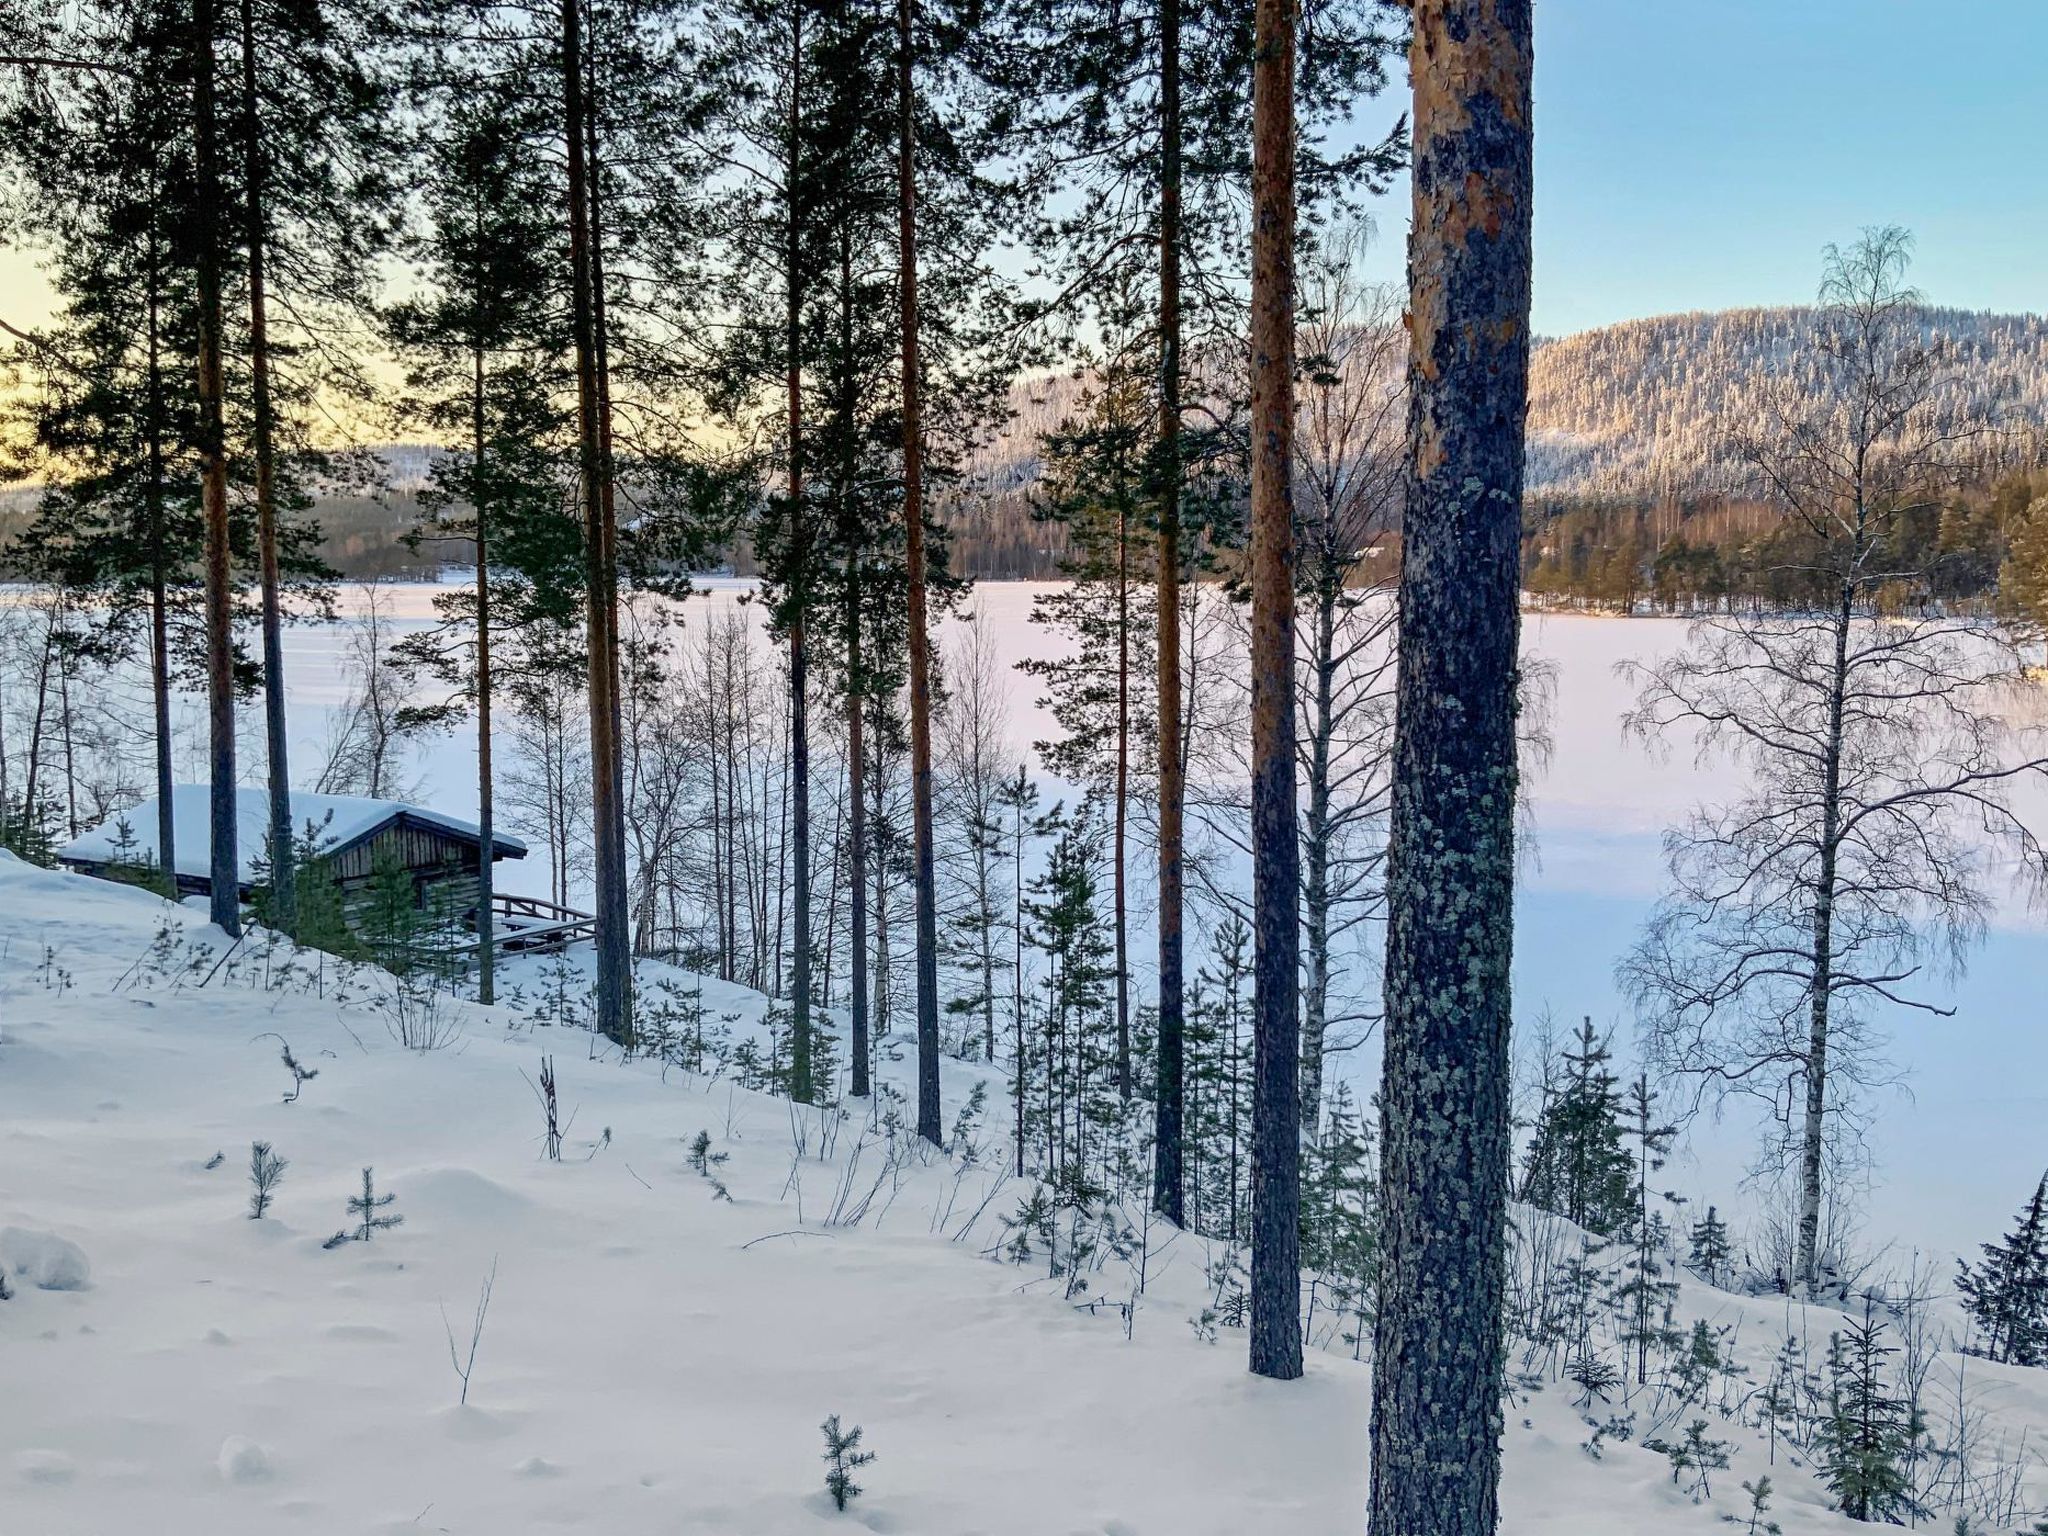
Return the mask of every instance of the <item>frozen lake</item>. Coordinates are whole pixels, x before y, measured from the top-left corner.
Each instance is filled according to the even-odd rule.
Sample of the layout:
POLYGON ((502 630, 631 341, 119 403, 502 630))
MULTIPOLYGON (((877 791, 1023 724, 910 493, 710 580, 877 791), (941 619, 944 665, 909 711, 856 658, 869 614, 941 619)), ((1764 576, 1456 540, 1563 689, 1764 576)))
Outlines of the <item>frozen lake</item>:
MULTIPOLYGON (((1624 737, 1619 719, 1634 695, 1616 664, 1664 654, 1683 642, 1683 621, 1532 614, 1524 617, 1524 650, 1552 664, 1554 756, 1532 789, 1538 847, 1523 876, 1517 916, 1516 1018, 1524 1026, 1548 1011, 1564 1027, 1586 1014, 1614 1030, 1625 1055, 1632 1031, 1612 973, 1661 887, 1663 830, 1699 801, 1727 797, 1741 787, 1726 765, 1699 766, 1684 745, 1661 758, 1624 737)), ((1899 1015, 1886 1022, 1906 1088, 1881 1096, 1873 1135, 1879 1167, 1869 1202, 1873 1229, 1907 1247, 1969 1248, 1994 1236, 2048 1163, 2048 1029, 2041 996, 2048 979, 2048 940, 2038 916, 2007 899, 1963 979, 1929 985, 1954 1016, 1899 1015)), ((331 712, 344 698, 342 627, 303 624, 285 636, 296 776, 303 781, 321 761, 331 712)), ((1732 1118, 1724 1127, 1695 1123, 1685 1152, 1665 1174, 1672 1186, 1728 1207, 1752 1145, 1749 1124, 1732 1118)), ((422 800, 457 815, 475 813, 474 732, 458 730, 422 744, 415 765, 422 800)), ((969 603, 990 622, 1005 662, 1048 653, 1060 642, 1028 621, 1038 583, 985 583, 969 603)), ((685 626, 744 601, 751 582, 712 578, 685 608, 685 626)), ((384 588, 397 629, 430 623, 433 586, 416 584, 384 588)), ((1011 726, 1020 751, 1052 727, 1032 705, 1036 682, 1018 677, 1011 726)), ((1149 902, 1140 894, 1133 906, 1131 942, 1138 996, 1149 991, 1149 902)), ((502 868, 501 888, 544 894, 548 878, 538 838, 533 859, 502 868)), ((248 708, 244 772, 260 772, 260 712, 248 708)), ((1364 1084, 1377 1075, 1370 1045, 1344 1068, 1364 1084)), ((2034 826, 2048 830, 2048 800, 2028 801, 2034 826)), ((202 760, 195 735, 180 771, 195 776, 202 760)), ((1133 844, 1133 884, 1142 886, 1148 855, 1133 844)))

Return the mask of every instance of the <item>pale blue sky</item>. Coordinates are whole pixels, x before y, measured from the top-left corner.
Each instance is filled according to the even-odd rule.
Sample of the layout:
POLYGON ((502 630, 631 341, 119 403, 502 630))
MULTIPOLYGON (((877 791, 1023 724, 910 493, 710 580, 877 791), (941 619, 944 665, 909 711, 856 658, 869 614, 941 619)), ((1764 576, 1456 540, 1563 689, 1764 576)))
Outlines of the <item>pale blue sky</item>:
MULTIPOLYGON (((1919 240, 1914 278, 1933 301, 1972 309, 2048 309, 2048 0, 1537 0, 1536 329, 1554 336, 1625 318, 1684 310, 1807 301, 1816 287, 1821 247, 1879 222, 1907 225, 1919 240)), ((19 325, 42 319, 48 297, 23 256, 0 251, 0 314, 19 325)), ((1400 277, 1409 195, 1404 181, 1380 205, 1379 273, 1400 277)), ((1365 113, 1382 130, 1405 103, 1405 79, 1365 113)))
MULTIPOLYGON (((1918 237, 1914 279, 1933 301, 1972 309, 2039 310, 2048 306, 2048 0, 1537 0, 1535 328, 1548 335, 1661 312, 1810 300, 1823 246, 1873 224, 1902 223, 1918 237)), ((1384 275, 1399 276, 1408 197, 1404 182, 1381 208, 1384 275)))

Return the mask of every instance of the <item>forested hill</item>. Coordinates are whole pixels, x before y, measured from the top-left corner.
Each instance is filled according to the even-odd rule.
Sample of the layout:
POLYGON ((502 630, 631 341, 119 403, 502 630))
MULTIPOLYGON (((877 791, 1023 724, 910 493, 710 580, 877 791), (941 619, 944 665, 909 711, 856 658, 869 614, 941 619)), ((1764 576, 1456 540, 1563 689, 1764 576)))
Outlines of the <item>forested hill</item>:
MULTIPOLYGON (((1758 415, 1787 377, 1818 383, 1806 338, 1811 309, 1782 307, 1687 313, 1623 322, 1563 338, 1539 340, 1532 363, 1528 489, 1544 502, 1681 501, 1700 496, 1742 496, 1748 486, 1728 446, 1730 432, 1758 415)), ((1031 578, 1058 575, 1064 530, 1032 518, 1040 439, 1077 408, 1085 389, 1079 379, 1057 375, 1019 382, 1014 391, 1011 429, 965 464, 970 491, 950 499, 954 565, 982 578, 1031 578)), ((1998 429, 1984 438, 1985 470, 2040 464, 2048 455, 2048 317, 1927 309, 1924 330, 1947 343, 1937 395, 1940 409, 1954 422, 1989 422, 1998 429)), ((409 495, 423 484, 436 450, 415 444, 381 446, 395 498, 322 503, 315 516, 348 525, 325 553, 348 574, 401 574, 415 570, 399 541, 418 515, 409 495)), ((25 515, 35 493, 22 488, 0 506, 0 524, 25 515)))
MULTIPOLYGON (((1532 360, 1528 481, 1531 492, 1560 497, 1677 497, 1714 492, 1740 494, 1745 488, 1740 467, 1728 451, 1729 431, 1758 419, 1773 392, 1790 378, 1819 384, 1808 342, 1813 310, 1782 307, 1687 313, 1630 321, 1539 343, 1532 360)), ((1930 309, 1923 312, 1924 334, 1945 343, 1936 400, 1945 417, 1957 424, 1986 421, 2000 430, 1986 439, 1987 470, 2037 461, 2048 429, 2048 317, 1930 309)))

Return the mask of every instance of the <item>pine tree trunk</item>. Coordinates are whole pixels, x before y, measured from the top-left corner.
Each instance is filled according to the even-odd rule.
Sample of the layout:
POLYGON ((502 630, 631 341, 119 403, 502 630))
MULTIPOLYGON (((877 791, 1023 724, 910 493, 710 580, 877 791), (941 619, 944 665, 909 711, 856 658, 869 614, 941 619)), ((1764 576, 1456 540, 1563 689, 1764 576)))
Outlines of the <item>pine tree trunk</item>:
POLYGON ((1183 779, 1179 617, 1180 527, 1182 148, 1180 44, 1180 0, 1159 0, 1161 176, 1159 247, 1160 414, 1158 447, 1157 689, 1158 809, 1158 1012, 1156 1037, 1153 1208, 1178 1226, 1184 1223, 1184 1101, 1185 1097, 1183 779))
POLYGON ((622 811, 619 795, 615 565, 600 324, 594 188, 597 169, 591 158, 594 125, 586 88, 579 0, 561 0, 566 161, 572 271, 572 334, 577 372, 580 480, 585 524, 585 559, 596 940, 595 1025, 599 1032, 622 1047, 630 1044, 630 986, 622 811))
POLYGON ((868 859, 865 796, 865 747, 863 737, 864 688, 860 652, 860 598, 857 551, 848 552, 847 639, 848 692, 846 702, 849 775, 850 950, 851 1094, 865 1098, 872 1092, 869 1074, 871 1050, 867 967, 868 919, 866 886, 868 859))
POLYGON ((479 961, 479 1001, 487 1007, 495 1002, 494 907, 494 800, 492 691, 490 557, 486 508, 488 500, 485 472, 485 350, 480 336, 473 350, 472 443, 472 509, 476 570, 476 683, 478 735, 479 843, 478 901, 475 920, 479 961))
POLYGON ((861 644, 863 594, 861 580, 862 543, 852 506, 857 465, 853 421, 859 403, 853 359, 854 285, 851 230, 843 224, 840 231, 838 320, 840 349, 839 414, 840 447, 838 524, 845 546, 846 705, 850 876, 849 990, 852 1095, 870 1096, 870 1026, 867 969, 868 917, 866 879, 869 858, 865 801, 866 767, 863 727, 866 687, 861 644))
POLYGON ((1257 0, 1253 86, 1252 405, 1251 589, 1252 830, 1255 938, 1253 1201, 1250 1368, 1256 1374, 1291 1380, 1302 1373, 1299 1309, 1298 844, 1295 773, 1293 444, 1294 422, 1294 17, 1292 0, 1257 0))
POLYGON ((1519 542, 1527 384, 1531 185, 1529 0, 1421 0, 1414 12, 1414 212, 1411 239, 1409 462, 1400 599, 1399 672, 1390 854, 1383 1123, 1383 1265, 1376 1327, 1370 1528, 1379 1536, 1492 1536, 1497 1524, 1503 1370, 1502 1310, 1510 1140, 1508 1064, 1514 849, 1519 542))
POLYGON ((1127 515, 1119 508, 1117 528, 1118 659, 1117 668, 1117 733, 1113 843, 1113 932, 1115 975, 1116 1080, 1120 1099, 1128 1104, 1134 1091, 1129 1020, 1129 967, 1127 951, 1126 857, 1129 774, 1129 697, 1130 675, 1129 544, 1127 515))
MULTIPOLYGON (((150 282, 147 329, 147 367, 149 406, 147 510, 150 534, 150 646, 158 827, 158 864, 166 895, 177 898, 173 739, 168 600, 169 569, 164 502, 164 438, 166 425, 161 356, 161 286, 160 253, 154 229, 150 236, 150 282)), ((5 816, 5 795, 0 791, 0 820, 5 816)))
POLYGON ((240 936, 232 617, 233 602, 224 408, 222 281, 222 199, 215 111, 214 0, 193 0, 192 34, 197 233, 199 457, 205 529, 205 608, 210 750, 210 905, 212 921, 231 936, 240 936))
POLYGON ((275 431, 273 393, 267 331, 267 222, 261 122, 258 106, 253 0, 240 0, 241 73, 245 98, 244 145, 252 427, 261 594, 261 619, 269 808, 268 856, 272 920, 287 934, 297 933, 296 888, 281 629, 281 597, 275 481, 275 431))
POLYGON ((917 1135, 935 1147, 944 1142, 940 1098, 936 912, 932 812, 931 711, 927 617, 918 295, 917 280, 914 49, 912 28, 913 0, 898 0, 898 78, 899 290, 902 336, 901 368, 902 384, 904 515, 906 531, 907 611, 917 995, 917 1135))
POLYGON ((807 1104, 814 1097, 811 1028, 811 860, 805 606, 810 601, 808 527, 804 508, 801 327, 802 311, 800 212, 797 201, 802 73, 802 6, 792 8, 789 124, 786 340, 786 382, 789 444, 790 537, 796 556, 792 597, 796 609, 789 627, 794 952, 792 974, 792 1098, 807 1104))
POLYGON ((790 629, 791 705, 792 853, 794 922, 795 926, 792 971, 792 1097, 803 1103, 811 1103, 814 1093, 811 1026, 810 906, 811 902, 809 775, 807 712, 807 664, 804 619, 799 613, 790 629))
POLYGON ((1024 921, 1022 859, 1024 840, 1023 829, 1026 783, 1025 766, 1020 763, 1017 784, 1013 850, 1013 1057, 1012 1061, 1015 1176, 1023 1178, 1025 1139, 1024 1091, 1026 1072, 1022 958, 1024 921))
POLYGON ((1310 726, 1303 893, 1303 934, 1306 946, 1306 976, 1302 999, 1301 1136, 1304 1148, 1316 1144, 1322 1101, 1330 983, 1331 746, 1334 733, 1334 689, 1337 591, 1341 580, 1326 549, 1317 553, 1313 696, 1313 716, 1310 726))

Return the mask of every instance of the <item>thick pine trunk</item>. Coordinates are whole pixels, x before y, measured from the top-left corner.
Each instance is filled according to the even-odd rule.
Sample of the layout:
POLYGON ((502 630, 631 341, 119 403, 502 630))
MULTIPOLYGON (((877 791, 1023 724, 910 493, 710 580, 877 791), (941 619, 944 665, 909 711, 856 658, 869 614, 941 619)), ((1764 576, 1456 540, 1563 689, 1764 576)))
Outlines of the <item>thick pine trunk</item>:
POLYGON ((1294 17, 1292 0, 1257 0, 1253 94, 1252 430, 1251 577, 1252 842, 1254 867, 1255 1017, 1252 1270, 1250 1367, 1255 1374, 1290 1380, 1302 1374, 1299 1313, 1298 844, 1295 771, 1293 444, 1294 424, 1294 17))
POLYGON ((215 111, 214 42, 216 19, 213 0, 194 0, 192 23, 196 197, 198 224, 197 280, 199 316, 197 392, 200 415, 200 478, 205 527, 205 614, 210 752, 210 905, 212 921, 230 935, 240 936, 232 620, 232 580, 224 408, 222 273, 222 196, 215 111))
POLYGON ((616 642, 616 573, 598 286, 601 280, 596 250, 592 109, 586 93, 580 0, 563 0, 561 10, 566 164, 572 270, 572 334, 577 374, 580 486, 584 517, 589 709, 590 714, 596 947, 595 1025, 602 1034, 622 1047, 630 1044, 629 934, 623 853, 623 808, 620 801, 616 642))
POLYGON ((1158 772, 1158 1007, 1155 1073, 1154 1209, 1177 1226, 1184 1223, 1184 1135, 1185 1113, 1183 778, 1179 618, 1180 526, 1182 146, 1179 0, 1160 0, 1160 99, 1161 177, 1159 245, 1160 413, 1158 446, 1157 686, 1158 772))
POLYGON ((268 858, 273 922, 287 933, 296 933, 296 888, 281 629, 281 594, 275 480, 275 429, 273 391, 267 331, 267 223, 261 119, 258 104, 253 0, 240 0, 241 73, 244 96, 244 156, 253 450, 261 596, 261 621, 269 807, 268 858))
POLYGON ((918 1057, 917 1133, 936 1147, 944 1142, 940 1099, 936 913, 932 813, 931 711, 927 614, 917 268, 913 0, 898 0, 898 96, 899 276, 904 505, 908 594, 907 613, 916 952, 917 1053, 918 1057))
POLYGON ((1530 0, 1420 0, 1414 11, 1414 210, 1410 251, 1410 455, 1400 599, 1399 673, 1390 855, 1383 1122, 1383 1268, 1376 1330, 1370 1528, 1379 1536, 1492 1536, 1497 1524, 1503 1371, 1502 1304, 1509 1147, 1509 1044, 1515 813, 1518 559, 1527 383, 1531 189, 1530 0))

